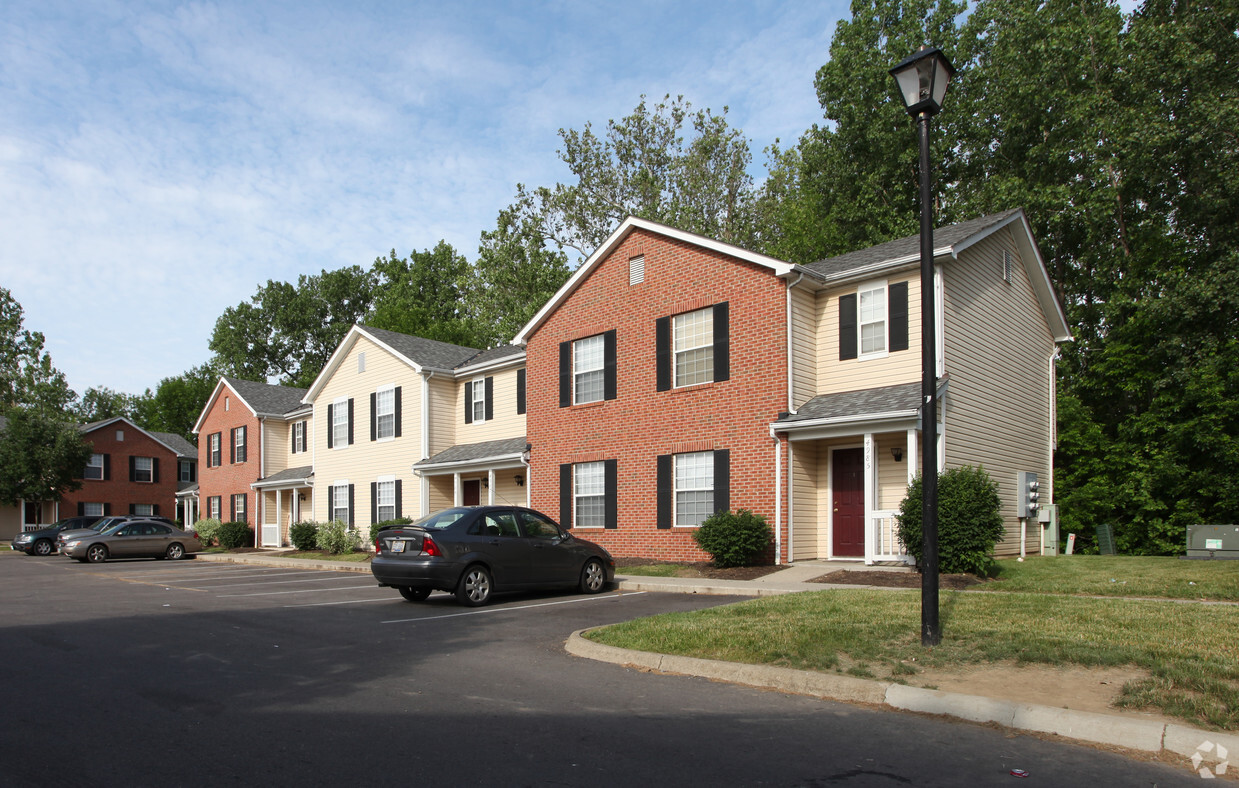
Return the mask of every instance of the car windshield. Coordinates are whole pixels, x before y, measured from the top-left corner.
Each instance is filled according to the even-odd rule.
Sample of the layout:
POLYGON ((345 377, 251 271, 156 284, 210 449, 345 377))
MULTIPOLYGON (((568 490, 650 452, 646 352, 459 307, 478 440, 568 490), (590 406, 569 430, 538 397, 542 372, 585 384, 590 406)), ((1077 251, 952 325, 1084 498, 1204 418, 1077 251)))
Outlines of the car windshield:
POLYGON ((105 535, 110 535, 114 534, 122 528, 127 524, 124 520, 113 524, 105 530, 100 532, 105 535))
POLYGON ((118 521, 112 518, 104 518, 89 526, 86 526, 86 528, 101 532, 107 528, 117 525, 118 521))
POLYGON ((448 528, 464 516, 469 513, 470 509, 458 508, 453 508, 434 513, 412 524, 414 526, 429 530, 442 530, 448 528))

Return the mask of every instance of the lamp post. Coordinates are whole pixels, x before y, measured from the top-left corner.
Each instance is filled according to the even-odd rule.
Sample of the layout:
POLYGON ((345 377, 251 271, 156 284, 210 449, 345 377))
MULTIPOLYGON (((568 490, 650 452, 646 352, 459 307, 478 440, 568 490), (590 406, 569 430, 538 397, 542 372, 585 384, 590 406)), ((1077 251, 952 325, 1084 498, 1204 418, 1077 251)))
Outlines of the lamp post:
POLYGON ((921 427, 923 507, 922 512, 922 609, 921 638, 924 647, 940 643, 937 512, 937 426, 936 315, 934 295, 933 236, 931 209, 929 134, 931 117, 939 112, 950 79, 955 70, 938 48, 923 47, 891 69, 908 112, 917 119, 920 144, 920 254, 922 353, 922 382, 921 427))

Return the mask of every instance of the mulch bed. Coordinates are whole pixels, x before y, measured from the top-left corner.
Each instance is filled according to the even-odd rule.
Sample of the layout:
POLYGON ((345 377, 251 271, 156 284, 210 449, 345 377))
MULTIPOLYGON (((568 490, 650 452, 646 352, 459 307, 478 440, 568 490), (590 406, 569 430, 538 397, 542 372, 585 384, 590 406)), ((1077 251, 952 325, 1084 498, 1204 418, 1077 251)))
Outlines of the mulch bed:
MULTIPOLYGON (((874 586, 898 588, 920 588, 922 584, 922 575, 916 572, 897 572, 874 570, 839 570, 808 581, 818 583, 874 586)), ((939 574, 939 585, 940 589, 961 590, 986 581, 974 575, 968 574, 939 574)))
POLYGON ((672 563, 681 568, 676 576, 681 577, 736 580, 752 580, 783 570, 786 566, 763 565, 759 566, 720 568, 709 562, 699 562, 677 563, 653 559, 637 558, 620 558, 615 558, 617 572, 622 574, 625 567, 653 565, 664 565, 672 563))

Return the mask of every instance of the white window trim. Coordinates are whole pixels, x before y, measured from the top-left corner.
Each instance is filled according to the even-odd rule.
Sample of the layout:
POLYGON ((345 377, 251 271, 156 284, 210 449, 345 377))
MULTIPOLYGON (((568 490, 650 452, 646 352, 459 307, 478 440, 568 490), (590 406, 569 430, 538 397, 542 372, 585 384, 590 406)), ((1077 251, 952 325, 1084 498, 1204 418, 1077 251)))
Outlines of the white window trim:
POLYGON ((375 398, 376 408, 375 420, 376 442, 389 442, 395 440, 395 385, 391 384, 377 389, 375 398), (381 395, 386 392, 390 392, 391 396, 390 401, 390 412, 386 414, 382 413, 379 406, 381 399, 381 395), (391 434, 386 436, 381 435, 381 418, 385 415, 391 416, 391 434))
POLYGON ((708 348, 713 349, 714 345, 713 306, 703 308, 671 316, 671 335, 670 339, 671 347, 671 376, 673 389, 678 388, 687 388, 698 385, 704 385, 714 382, 715 371, 711 362, 711 370, 710 379, 680 384, 679 379, 679 354, 708 348), (710 330, 708 334, 708 342, 689 348, 677 349, 677 319, 697 314, 709 314, 710 330))
POLYGON ((485 400, 486 396, 485 387, 485 377, 480 377, 473 380, 471 389, 472 399, 470 405, 472 416, 472 423, 477 424, 485 423, 485 400))
POLYGON ((291 427, 292 431, 292 447, 291 454, 302 453, 305 451, 304 442, 304 433, 301 420, 292 423, 291 427))
POLYGON ((188 478, 192 475, 191 467, 192 469, 191 461, 187 460, 178 460, 178 482, 188 482, 192 479, 188 478))
POLYGON ((714 452, 709 450, 704 452, 687 452, 673 455, 672 464, 672 517, 673 527, 690 528, 698 528, 701 524, 681 523, 678 497, 680 492, 697 492, 709 490, 712 501, 716 488, 716 481, 714 477, 714 452), (698 455, 706 457, 707 466, 710 473, 710 488, 687 488, 681 489, 678 483, 678 475, 676 467, 676 459, 687 455, 698 455))
POLYGON ((332 447, 334 451, 349 447, 348 436, 349 421, 348 408, 348 397, 343 397, 332 401, 332 424, 330 425, 332 430, 332 447), (336 434, 336 426, 341 416, 343 413, 343 420, 342 424, 343 438, 336 434))
POLYGON ((576 528, 601 530, 605 528, 606 512, 606 499, 608 492, 606 488, 606 466, 604 461, 577 463, 573 465, 573 496, 573 527, 576 528), (597 466, 600 472, 602 489, 601 495, 594 494, 582 495, 579 491, 578 481, 579 477, 579 471, 582 466, 597 466), (598 525, 588 525, 581 523, 579 507, 581 498, 601 498, 603 503, 603 522, 598 525))
POLYGON ((572 390, 573 404, 585 404, 604 401, 605 397, 606 380, 605 382, 606 346, 604 334, 599 334, 573 341, 572 346, 573 361, 572 380, 572 390), (597 368, 580 369, 577 365, 578 356, 577 352, 579 344, 592 340, 597 341, 600 345, 598 357, 598 364, 597 368), (578 399, 578 380, 581 375, 596 373, 601 373, 603 385, 599 389, 597 399, 578 399))
POLYGON ((239 514, 244 517, 248 517, 248 495, 243 493, 241 494, 232 494, 230 497, 230 513, 233 521, 240 521, 237 515, 239 514), (238 498, 242 503, 242 510, 238 512, 237 507, 238 498))
POLYGON ((235 462, 243 462, 248 461, 248 451, 246 450, 247 436, 247 430, 245 425, 235 428, 233 436, 234 446, 233 456, 239 458, 235 462), (244 452, 244 460, 239 459, 244 452))
POLYGON ((396 487, 395 482, 397 478, 393 475, 376 477, 376 494, 375 509, 378 522, 395 519, 396 505, 396 487), (382 497, 383 485, 391 484, 392 503, 390 504, 391 510, 391 517, 384 517, 382 512, 383 504, 381 503, 382 497))
POLYGON ((222 464, 222 432, 211 433, 208 439, 208 467, 220 467, 222 464), (216 457, 217 453, 221 456, 216 457))
POLYGON ((134 479, 135 483, 141 483, 148 484, 153 483, 153 471, 154 465, 153 458, 149 457, 134 456, 134 479), (149 474, 149 478, 145 480, 138 478, 138 475, 143 469, 149 474), (138 467, 143 460, 147 461, 148 467, 144 469, 138 467))
POLYGON ((102 517, 104 510, 104 503, 83 503, 83 516, 93 516, 102 517))
POLYGON ((857 360, 872 360, 885 358, 889 355, 890 339, 889 288, 887 280, 876 280, 860 284, 857 289, 857 333, 856 340, 857 360), (864 352, 863 329, 866 324, 863 319, 862 302, 862 293, 870 292, 880 290, 883 316, 883 348, 878 351, 864 352))
POLYGON ((334 481, 332 485, 333 491, 331 499, 332 509, 328 513, 328 521, 330 522, 339 519, 348 527, 349 517, 350 513, 348 499, 348 490, 350 482, 346 479, 334 481), (336 512, 342 508, 346 514, 343 518, 336 518, 336 512), (341 504, 341 491, 343 491, 343 507, 341 504))
POLYGON ((153 504, 134 504, 134 515, 148 517, 153 516, 153 504), (144 507, 148 511, 141 511, 144 507))

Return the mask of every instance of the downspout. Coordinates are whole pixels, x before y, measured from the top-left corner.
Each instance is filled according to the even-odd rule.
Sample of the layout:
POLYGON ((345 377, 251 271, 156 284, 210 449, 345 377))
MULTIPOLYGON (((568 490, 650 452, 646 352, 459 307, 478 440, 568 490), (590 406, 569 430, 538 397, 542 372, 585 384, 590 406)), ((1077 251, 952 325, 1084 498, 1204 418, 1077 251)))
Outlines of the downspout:
MULTIPOLYGON (((429 410, 430 390, 429 381, 434 374, 434 370, 422 369, 421 433, 421 460, 429 459, 429 441, 430 417, 429 410)), ((420 482, 419 487, 419 502, 418 509, 420 517, 429 514, 428 500, 429 496, 429 478, 423 474, 419 473, 420 482)))
POLYGON ((774 441, 775 461, 775 526, 774 530, 776 551, 775 556, 775 565, 782 563, 781 557, 782 541, 781 537, 782 531, 782 465, 781 444, 773 425, 769 429, 770 438, 774 441))
MULTIPOLYGON (((265 519, 265 496, 263 490, 255 490, 255 528, 254 547, 257 548, 261 546, 262 537, 261 533, 265 519)), ((266 418, 261 416, 258 418, 259 432, 259 456, 260 462, 259 479, 265 478, 265 455, 266 445, 265 426, 266 418)))

